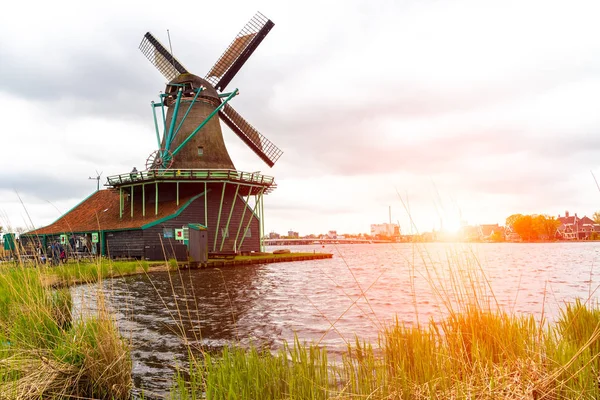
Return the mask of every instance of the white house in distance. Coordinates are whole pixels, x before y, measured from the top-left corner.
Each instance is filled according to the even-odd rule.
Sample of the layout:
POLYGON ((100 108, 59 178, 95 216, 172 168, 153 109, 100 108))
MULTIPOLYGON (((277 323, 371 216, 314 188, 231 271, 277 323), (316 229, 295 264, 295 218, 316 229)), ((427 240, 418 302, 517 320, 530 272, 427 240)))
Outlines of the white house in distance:
POLYGON ((379 236, 377 235, 386 236, 400 236, 400 228, 398 224, 384 223, 382 224, 371 224, 370 233, 371 236, 379 236))

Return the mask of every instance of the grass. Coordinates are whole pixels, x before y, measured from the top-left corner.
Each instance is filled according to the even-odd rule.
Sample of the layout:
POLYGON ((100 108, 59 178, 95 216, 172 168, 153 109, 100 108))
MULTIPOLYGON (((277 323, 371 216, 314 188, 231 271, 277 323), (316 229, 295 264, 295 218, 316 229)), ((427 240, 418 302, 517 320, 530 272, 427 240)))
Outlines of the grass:
POLYGON ((221 354, 190 354, 190 369, 177 377, 170 396, 175 399, 382 399, 553 399, 600 399, 598 380, 600 373, 600 308, 580 300, 564 305, 556 321, 549 324, 530 315, 510 313, 498 307, 488 282, 476 260, 462 259, 462 255, 450 254, 448 264, 450 275, 441 276, 429 266, 425 274, 445 311, 443 318, 405 326, 397 320, 381 329, 377 343, 369 343, 357 338, 348 347, 342 359, 331 360, 326 349, 310 343, 301 343, 297 338, 274 353, 255 346, 244 348, 237 345, 226 347, 221 354))
POLYGON ((115 261, 104 259, 99 259, 98 261, 86 262, 70 262, 53 267, 43 265, 39 266, 45 275, 52 278, 53 283, 59 285, 69 285, 77 283, 91 283, 106 278, 116 277, 148 272, 152 268, 164 266, 166 262, 130 261, 115 261))
POLYGON ((357 340, 348 349, 341 362, 329 362, 326 349, 296 341, 274 353, 254 347, 244 349, 237 346, 226 347, 219 356, 207 355, 193 360, 187 375, 179 374, 171 394, 172 398, 185 399, 239 399, 463 399, 594 399, 599 397, 598 372, 600 310, 578 303, 567 305, 558 321, 550 326, 541 326, 529 316, 512 316, 503 312, 470 308, 459 314, 451 316, 440 324, 432 322, 420 327, 408 327, 396 322, 382 331, 377 347, 357 340))
MULTIPOLYGON (((524 399, 592 399, 600 397, 598 378, 600 374, 600 306, 580 300, 564 305, 556 321, 550 324, 528 315, 510 313, 498 308, 487 290, 487 279, 480 273, 476 262, 451 257, 450 270, 459 271, 443 279, 447 286, 440 287, 442 279, 429 270, 427 275, 447 313, 441 320, 405 325, 396 320, 383 328, 376 343, 369 343, 357 338, 347 348, 342 358, 332 361, 327 349, 298 339, 274 352, 257 346, 243 347, 234 344, 215 354, 189 352, 189 366, 176 376, 169 396, 174 399, 524 399)), ((90 320, 72 321, 70 292, 65 289, 52 290, 43 280, 49 275, 64 283, 83 282, 147 271, 154 263, 101 261, 96 263, 76 263, 59 266, 34 268, 0 267, 0 399, 13 398, 25 399, 83 397, 121 399, 130 397, 131 379, 131 363, 128 345, 120 337, 113 321, 104 308, 90 320)))
POLYGON ((102 306, 95 315, 79 320, 73 320, 71 314, 71 295, 67 288, 54 290, 45 284, 41 269, 14 267, 3 267, 0 271, 0 399, 28 399, 77 397, 111 399, 122 399, 129 398, 131 383, 131 363, 128 345, 122 340, 112 319, 102 306))

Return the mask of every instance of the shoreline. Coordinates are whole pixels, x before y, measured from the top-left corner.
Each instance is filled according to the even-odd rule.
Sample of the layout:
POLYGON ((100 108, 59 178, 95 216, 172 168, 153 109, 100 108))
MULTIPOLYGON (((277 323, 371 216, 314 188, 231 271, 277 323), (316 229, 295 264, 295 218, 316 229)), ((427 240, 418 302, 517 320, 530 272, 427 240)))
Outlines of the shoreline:
MULTIPOLYGON (((81 278, 74 278, 69 275, 66 279, 60 276, 60 271, 53 268, 64 268, 81 266, 91 268, 99 264, 94 262, 86 263, 67 264, 56 267, 44 267, 45 270, 42 277, 42 283, 47 286, 58 289, 68 287, 85 284, 95 283, 103 279, 110 279, 145 274, 174 271, 176 270, 168 261, 157 265, 148 265, 144 268, 144 261, 137 261, 136 269, 132 271, 109 273, 105 275, 99 275, 93 278, 89 277, 81 278)), ((298 253, 276 254, 269 253, 260 255, 246 256, 236 256, 230 259, 209 259, 206 265, 197 267, 190 267, 188 262, 177 262, 177 270, 190 269, 197 269, 227 267, 250 265, 314 260, 323 259, 330 259, 334 255, 330 253, 298 253)), ((105 260, 110 265, 116 265, 121 261, 105 260)))

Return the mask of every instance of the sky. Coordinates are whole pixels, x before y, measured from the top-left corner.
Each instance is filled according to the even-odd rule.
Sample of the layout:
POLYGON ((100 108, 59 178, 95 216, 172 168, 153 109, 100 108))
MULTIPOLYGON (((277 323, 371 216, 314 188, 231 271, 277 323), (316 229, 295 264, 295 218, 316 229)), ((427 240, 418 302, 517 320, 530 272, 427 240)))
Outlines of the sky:
POLYGON ((540 213, 558 216, 568 210, 581 216, 600 210, 600 193, 593 176, 600 177, 600 23, 599 1, 494 1, 490 0, 308 1, 296 2, 232 0, 214 3, 179 1, 175 7, 164 1, 12 2, 4 5, 0 35, 0 226, 41 226, 49 224, 96 189, 95 173, 107 176, 141 169, 156 143, 150 104, 164 88, 165 79, 137 49, 144 33, 149 30, 165 44, 169 30, 174 54, 191 72, 203 77, 240 29, 258 10, 275 22, 274 28, 228 87, 241 89, 231 105, 285 153, 271 169, 224 126, 224 139, 237 169, 276 177, 278 188, 265 198, 265 230, 283 233, 293 229, 302 235, 336 230, 340 233, 369 233, 370 224, 388 222, 390 206, 393 222, 399 222, 403 232, 457 228, 462 221, 469 224, 501 223, 513 213, 540 213))

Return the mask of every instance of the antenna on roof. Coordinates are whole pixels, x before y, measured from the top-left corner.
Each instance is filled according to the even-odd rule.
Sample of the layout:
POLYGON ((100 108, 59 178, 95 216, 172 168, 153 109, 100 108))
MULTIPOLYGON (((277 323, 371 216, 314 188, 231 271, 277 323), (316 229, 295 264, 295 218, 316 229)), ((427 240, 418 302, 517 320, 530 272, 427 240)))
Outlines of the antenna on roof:
POLYGON ((97 169, 96 172, 96 177, 91 177, 91 176, 87 179, 92 180, 96 180, 97 182, 97 191, 99 191, 99 184, 101 176, 103 172, 98 173, 97 169))
POLYGON ((172 45, 170 35, 169 29, 167 29, 167 32, 169 44, 171 56, 172 60, 171 59, 172 65, 175 65, 174 58, 174 54, 172 49, 172 45))

